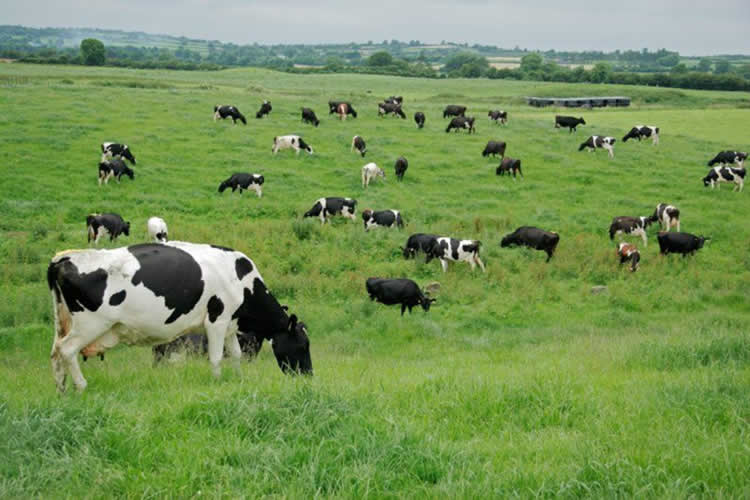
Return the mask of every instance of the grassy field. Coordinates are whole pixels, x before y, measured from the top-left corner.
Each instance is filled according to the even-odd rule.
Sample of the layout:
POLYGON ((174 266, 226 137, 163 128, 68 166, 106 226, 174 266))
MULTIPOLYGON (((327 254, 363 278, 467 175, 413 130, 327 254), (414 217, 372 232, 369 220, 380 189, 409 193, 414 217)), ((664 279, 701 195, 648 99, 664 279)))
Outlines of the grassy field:
POLYGON ((354 75, 299 76, 252 69, 199 73, 1 64, 0 69, 0 457, 0 497, 366 497, 749 497, 750 489, 750 193, 703 189, 706 162, 720 149, 747 149, 750 94, 665 89, 475 80, 426 80, 354 75), (146 241, 145 219, 155 214, 167 220, 171 238, 231 246, 253 258, 274 295, 308 324, 315 376, 305 380, 282 376, 267 345, 258 358, 213 380, 206 359, 181 360, 153 370, 149 348, 119 348, 82 366, 90 385, 84 394, 56 395, 48 360, 53 333, 51 302, 44 277, 49 258, 62 249, 86 247, 85 215, 95 211, 116 211, 132 222, 133 232, 118 245, 146 241), (637 274, 618 266, 606 229, 616 215, 650 215, 660 201, 682 209, 682 230, 713 237, 693 258, 660 257, 653 227, 637 274), (443 275, 438 262, 404 261, 397 248, 415 231, 482 240, 486 274, 456 263, 443 275), (442 286, 433 309, 399 317, 399 311, 368 301, 363 284, 368 276, 409 277, 423 285, 437 280, 442 286), (358 209, 401 209, 407 229, 363 231, 362 224, 341 220, 325 226, 300 216, 321 196, 350 196, 359 200, 358 209), (533 109, 522 104, 524 95, 630 95, 632 108, 580 111, 588 122, 575 135, 552 127, 555 109, 533 109), (96 186, 100 142, 125 141, 137 157, 136 179, 96 186), (557 255, 547 264, 542 253, 498 247, 501 236, 521 225, 537 225, 561 234, 557 255), (488 138, 508 141, 507 155, 523 159, 524 180, 495 177, 496 162, 479 156, 488 138), (218 183, 237 170, 265 174, 264 198, 217 193, 218 183), (364 160, 348 150, 354 133, 367 139, 368 159, 386 168, 388 179, 362 190, 359 176, 364 160), (445 134, 444 105, 464 103, 477 118, 477 135, 445 134), (300 132, 316 154, 270 153, 273 136, 300 132), (616 135, 615 158, 576 151, 589 134, 616 135), (634 124, 655 124, 662 129, 661 146, 619 141, 634 124), (375 102, 392 94, 404 95, 408 120, 377 118, 375 102), (351 99, 361 117, 341 123, 327 116, 329 98, 351 99), (248 126, 212 121, 212 107, 232 103, 248 115, 248 126), (313 107, 323 122, 316 129, 299 121, 299 107, 313 107), (509 110, 508 127, 490 125, 485 114, 496 107, 509 110), (410 163, 403 183, 395 182, 392 163, 402 154, 410 163), (266 120, 252 118, 264 97, 275 107, 266 120), (418 109, 427 114, 425 130, 417 130, 411 118, 418 109), (591 295, 594 285, 607 285, 607 294, 591 295))

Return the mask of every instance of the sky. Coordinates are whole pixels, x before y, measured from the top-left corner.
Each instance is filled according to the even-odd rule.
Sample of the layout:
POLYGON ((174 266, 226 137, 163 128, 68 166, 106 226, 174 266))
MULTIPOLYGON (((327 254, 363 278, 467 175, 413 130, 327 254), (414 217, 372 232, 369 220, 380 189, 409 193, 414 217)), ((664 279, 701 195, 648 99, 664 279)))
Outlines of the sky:
POLYGON ((341 43, 392 40, 438 43, 442 40, 461 43, 494 45, 505 48, 572 50, 660 49, 678 50, 682 55, 750 54, 750 0, 621 0, 614 2, 603 0, 537 0, 515 1, 467 0, 385 0, 365 2, 332 0, 127 0, 0 0, 0 24, 16 24, 34 27, 81 27, 125 30, 246 44, 297 43, 341 43))

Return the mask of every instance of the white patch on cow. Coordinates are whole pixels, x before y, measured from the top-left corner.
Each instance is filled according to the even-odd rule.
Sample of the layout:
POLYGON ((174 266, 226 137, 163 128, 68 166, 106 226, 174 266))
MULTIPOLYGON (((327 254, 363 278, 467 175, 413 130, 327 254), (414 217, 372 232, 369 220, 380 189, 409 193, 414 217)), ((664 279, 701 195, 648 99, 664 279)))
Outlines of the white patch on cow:
POLYGON ((150 217, 147 222, 147 230, 150 237, 156 242, 163 242, 160 240, 158 235, 164 235, 164 237, 168 239, 168 230, 166 222, 162 219, 158 217, 150 217))

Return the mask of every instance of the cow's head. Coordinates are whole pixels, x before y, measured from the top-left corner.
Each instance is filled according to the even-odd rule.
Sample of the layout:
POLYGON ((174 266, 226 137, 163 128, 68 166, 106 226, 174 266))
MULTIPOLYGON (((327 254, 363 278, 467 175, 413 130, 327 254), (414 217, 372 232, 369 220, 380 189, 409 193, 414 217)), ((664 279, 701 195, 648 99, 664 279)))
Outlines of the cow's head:
POLYGON ((705 242, 710 240, 711 238, 712 237, 698 236, 697 237, 697 248, 695 249, 701 249, 704 245, 705 242))
POLYGON ((282 371, 286 374, 296 374, 312 375, 313 371, 310 353, 310 345, 305 324, 298 321, 297 316, 293 314, 289 318, 288 324, 286 330, 279 332, 273 337, 272 348, 278 364, 282 371))
POLYGON ((349 106, 349 110, 351 115, 355 118, 357 118, 357 113, 353 107, 349 106))
POLYGON ((579 123, 585 125, 586 123, 584 119, 582 118, 584 117, 579 117, 579 123))
POLYGON ((229 186, 229 182, 228 181, 224 181, 219 185, 218 190, 218 192, 221 193, 229 186))
POLYGON ((405 259, 414 258, 416 255, 416 249, 408 247, 399 247, 405 259))
POLYGON ((500 246, 504 248, 509 246, 515 243, 513 236, 514 233, 511 233, 502 238, 500 245, 500 246))
POLYGON ((218 112, 219 106, 217 105, 215 106, 214 107, 214 113, 218 112))
POLYGON ((130 228, 130 222, 128 221, 126 222, 125 222, 123 226, 122 233, 127 236, 129 236, 130 228))
POLYGON ((703 181, 704 187, 707 187, 712 184, 711 183, 713 179, 713 177, 711 174, 715 173, 712 170, 707 176, 702 179, 703 181))
POLYGON ((431 304, 437 300, 433 298, 428 298, 426 297, 420 300, 420 304, 422 307, 424 311, 429 311, 431 304))
POLYGON ((134 171, 131 169, 125 166, 124 173, 126 175, 132 180, 134 179, 134 171))
POLYGON ((365 223, 371 218, 373 211, 370 209, 364 209, 362 213, 362 218, 365 222, 365 223))
POLYGON ((123 148, 122 152, 122 156, 127 159, 133 164, 135 165, 136 161, 134 156, 129 149, 129 147, 125 145, 123 148))
POLYGON ((635 138, 639 138, 640 134, 637 128, 634 127, 623 137, 622 141, 626 143, 628 139, 635 138))

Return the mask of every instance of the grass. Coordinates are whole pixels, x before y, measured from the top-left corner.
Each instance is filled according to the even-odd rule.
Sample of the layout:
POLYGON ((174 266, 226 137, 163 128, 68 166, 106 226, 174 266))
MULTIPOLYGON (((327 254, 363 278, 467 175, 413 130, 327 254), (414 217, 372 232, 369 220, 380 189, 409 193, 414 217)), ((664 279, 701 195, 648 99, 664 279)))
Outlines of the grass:
POLYGON ((404 497, 554 496, 575 497, 747 497, 750 493, 750 315, 750 242, 747 194, 703 189, 706 161, 721 149, 746 149, 749 94, 647 88, 456 80, 426 80, 360 75, 298 76, 253 69, 203 73, 14 65, 0 65, 0 296, 0 496, 245 497, 269 496, 404 497), (237 373, 227 367, 219 381, 212 380, 207 360, 190 359, 153 369, 148 348, 119 348, 82 366, 90 386, 83 395, 56 396, 48 359, 52 332, 50 299, 43 273, 56 251, 85 246, 85 214, 113 210, 132 222, 133 232, 116 245, 145 241, 148 216, 165 217, 173 238, 235 247, 253 258, 274 294, 309 325, 315 376, 310 381, 283 377, 268 347, 237 373), (680 206, 683 230, 714 238, 694 258, 660 257, 653 229, 637 274, 618 267, 606 230, 615 215, 649 215, 659 201, 680 206), (482 240, 486 274, 455 264, 443 275, 437 262, 403 261, 397 248, 415 231, 482 240), (400 208, 407 223, 406 231, 370 230, 342 219, 325 226, 300 216, 320 196, 353 196, 359 208, 400 208), (522 104, 524 95, 585 95, 622 94, 635 98, 632 108, 580 111, 588 123, 576 135, 552 128, 554 109, 533 109, 522 104), (422 285, 438 281, 442 289, 432 310, 406 315, 366 299, 364 280, 370 276, 410 277, 422 285), (138 161, 135 180, 98 188, 95 177, 100 142, 114 140, 129 143, 138 161), (561 233, 559 251, 548 265, 542 253, 498 247, 501 236, 521 225, 536 225, 561 233), (508 155, 523 159, 524 181, 495 177, 496 162, 479 156, 490 138, 508 141, 508 155), (218 184, 236 170, 261 173, 267 178, 263 198, 216 193, 218 184), (477 119, 477 135, 445 134, 441 110, 448 103, 466 104, 477 119), (273 136, 300 132, 317 154, 270 153, 273 136), (615 159, 576 151, 590 133, 616 136, 615 159), (636 123, 655 124, 662 129, 661 146, 618 141, 636 123), (392 94, 404 95, 408 120, 377 119, 375 102, 392 94), (249 117, 248 126, 212 122, 212 108, 219 103, 235 104, 249 117), (329 97, 351 99, 361 117, 341 123, 325 114, 329 97), (358 171, 369 160, 385 167, 388 178, 362 190, 358 171), (507 108, 511 122, 504 128, 487 123, 486 111, 507 108), (316 129, 299 121, 299 107, 313 107, 323 122, 316 129), (366 161, 348 151, 354 133, 368 140, 366 161), (410 163, 403 183, 396 183, 392 164, 402 154, 410 163), (275 107, 268 119, 252 119, 264 97, 275 107), (428 115, 425 130, 417 130, 411 118, 418 108, 428 115), (591 295, 593 285, 607 285, 607 294, 591 295))

